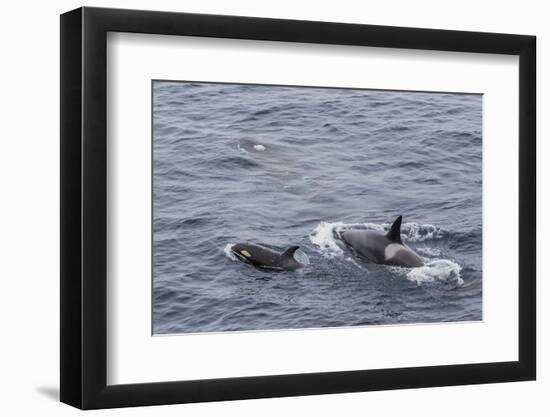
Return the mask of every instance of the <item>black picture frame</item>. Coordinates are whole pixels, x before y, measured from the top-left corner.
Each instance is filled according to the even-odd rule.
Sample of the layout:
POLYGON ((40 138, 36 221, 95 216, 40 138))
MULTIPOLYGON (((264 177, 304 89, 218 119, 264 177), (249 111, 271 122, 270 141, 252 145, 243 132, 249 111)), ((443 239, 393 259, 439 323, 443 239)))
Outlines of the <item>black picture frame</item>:
POLYGON ((61 401, 82 409, 88 409, 275 397, 532 380, 536 377, 536 121, 536 38, 532 36, 290 20, 164 12, 94 8, 83 7, 61 15, 61 301, 60 315, 61 325, 60 373, 61 401), (265 376, 119 385, 107 385, 106 301, 107 297, 106 249, 107 241, 107 180, 106 41, 108 32, 121 32, 277 41, 517 55, 519 59, 519 308, 519 361, 436 366, 265 376))

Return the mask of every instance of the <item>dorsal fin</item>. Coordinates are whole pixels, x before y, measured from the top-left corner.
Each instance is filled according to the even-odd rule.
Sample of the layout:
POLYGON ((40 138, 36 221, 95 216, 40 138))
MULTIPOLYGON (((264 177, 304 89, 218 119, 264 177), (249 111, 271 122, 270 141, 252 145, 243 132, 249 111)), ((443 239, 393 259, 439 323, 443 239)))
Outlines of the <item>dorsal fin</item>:
POLYGON ((288 258, 293 258, 295 251, 299 249, 299 246, 291 246, 283 252, 281 256, 283 259, 288 258))
POLYGON ((390 229, 386 235, 387 238, 393 242, 400 243, 402 243, 401 238, 401 233, 400 231, 401 227, 402 217, 400 214, 393 223, 390 229))

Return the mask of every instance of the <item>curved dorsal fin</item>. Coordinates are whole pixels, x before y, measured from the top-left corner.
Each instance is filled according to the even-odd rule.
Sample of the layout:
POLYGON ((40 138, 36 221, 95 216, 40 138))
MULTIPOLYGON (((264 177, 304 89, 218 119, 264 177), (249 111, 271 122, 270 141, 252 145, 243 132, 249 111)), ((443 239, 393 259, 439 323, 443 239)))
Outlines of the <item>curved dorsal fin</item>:
POLYGON ((286 258, 293 258, 295 251, 299 249, 299 246, 291 246, 283 252, 281 256, 283 259, 286 258))
POLYGON ((401 238, 401 233, 400 231, 401 227, 402 217, 400 214, 393 223, 390 229, 386 235, 387 238, 393 242, 400 243, 402 243, 401 238))

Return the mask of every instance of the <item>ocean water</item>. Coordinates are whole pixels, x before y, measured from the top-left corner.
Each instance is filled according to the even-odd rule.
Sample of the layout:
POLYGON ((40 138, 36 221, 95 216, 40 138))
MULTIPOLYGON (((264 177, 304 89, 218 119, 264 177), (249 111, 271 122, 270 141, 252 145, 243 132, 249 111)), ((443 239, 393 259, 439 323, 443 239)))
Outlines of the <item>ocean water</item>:
POLYGON ((153 334, 332 327, 344 326, 473 321, 482 319, 482 95, 181 82, 153 81, 153 334), (398 215, 403 215, 402 240, 425 259, 425 266, 411 269, 370 264, 352 254, 336 237, 338 231, 353 228, 386 230, 398 215), (228 250, 233 244, 247 241, 282 250, 291 245, 301 246, 296 256, 308 265, 295 272, 275 272, 256 269, 235 259, 228 250))

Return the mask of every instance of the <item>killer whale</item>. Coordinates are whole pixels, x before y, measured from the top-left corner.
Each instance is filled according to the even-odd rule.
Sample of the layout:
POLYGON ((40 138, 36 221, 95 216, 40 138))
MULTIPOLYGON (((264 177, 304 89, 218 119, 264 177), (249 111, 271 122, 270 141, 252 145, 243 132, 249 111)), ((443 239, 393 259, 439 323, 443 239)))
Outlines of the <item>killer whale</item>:
POLYGON ((292 271, 303 267, 304 265, 299 262, 294 258, 294 254, 299 247, 300 246, 292 246, 281 253, 260 245, 245 243, 240 243, 232 246, 231 249, 232 254, 242 261, 250 264, 258 268, 282 271, 292 271))
POLYGON ((401 236, 401 228, 402 216, 400 215, 393 223, 389 231, 385 234, 382 232, 374 230, 348 230, 340 233, 340 237, 345 244, 352 249, 353 252, 373 263, 405 267, 420 267, 425 264, 420 257, 411 249, 402 243, 401 236))

